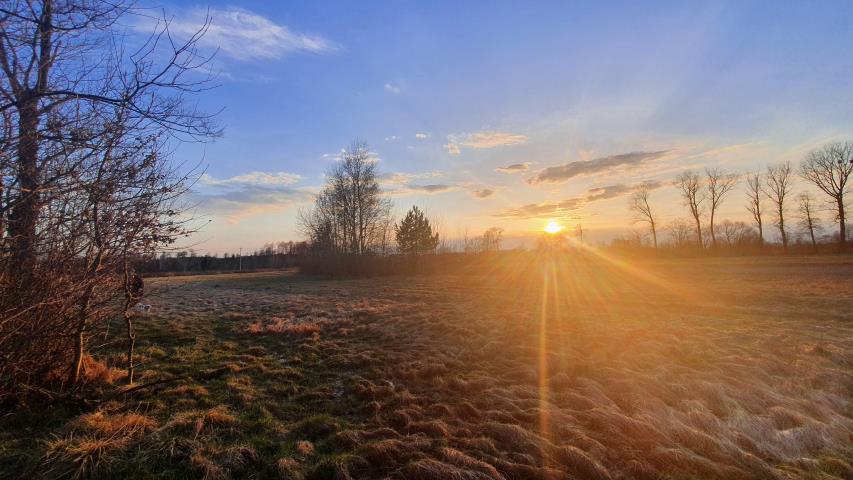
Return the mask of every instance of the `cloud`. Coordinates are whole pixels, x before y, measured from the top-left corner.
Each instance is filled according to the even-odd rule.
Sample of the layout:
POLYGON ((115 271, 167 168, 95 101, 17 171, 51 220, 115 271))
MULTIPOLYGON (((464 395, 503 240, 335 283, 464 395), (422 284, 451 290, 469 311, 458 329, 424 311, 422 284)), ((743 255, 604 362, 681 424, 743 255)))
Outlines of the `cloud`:
POLYGON ((485 188, 481 189, 475 190, 471 192, 473 196, 477 198, 482 199, 488 198, 494 195, 495 191, 493 189, 489 188, 485 188))
POLYGON ((240 219, 257 214, 282 210, 291 205, 310 200, 312 193, 308 189, 291 187, 302 178, 300 175, 287 172, 270 172, 253 171, 226 178, 217 178, 205 173, 201 177, 198 184, 202 191, 194 191, 189 196, 190 202, 196 204, 200 214, 222 216, 230 223, 237 223, 240 219))
POLYGON ((399 94, 401 91, 400 87, 394 85, 390 83, 386 83, 384 86, 384 90, 387 92, 394 94, 399 94))
POLYGON ((379 184, 383 186, 397 186, 409 184, 415 180, 434 178, 442 175, 442 173, 437 171, 432 171, 428 172, 414 173, 391 172, 380 174, 377 178, 379 184))
MULTIPOLYGON (((614 184, 590 189, 582 196, 575 197, 556 202, 547 202, 527 204, 517 208, 503 210, 494 215, 498 217, 527 219, 532 218, 562 216, 579 209, 590 203, 619 197, 633 192, 637 187, 623 184, 614 184)), ((664 186, 665 182, 651 181, 647 183, 652 190, 664 186)))
POLYGON ((406 184, 387 190, 388 195, 398 196, 424 194, 437 194, 455 191, 459 189, 459 187, 455 185, 445 184, 426 184, 422 185, 414 184, 406 184))
POLYGON ((390 135, 392 136, 385 137, 385 141, 388 142, 392 142, 398 139, 398 136, 394 135, 390 135))
POLYGON ((444 145, 450 154, 456 155, 460 153, 460 146, 469 148, 480 149, 494 148, 498 147, 514 145, 524 143, 529 139, 524 135, 495 131, 484 131, 472 133, 456 135, 448 135, 448 144, 444 145))
POLYGON ((518 173, 527 171, 532 163, 530 162, 524 162, 522 163, 512 164, 505 167, 500 167, 495 169, 496 172, 510 174, 518 173))
MULTIPOLYGON (((330 153, 325 153, 320 156, 324 160, 339 161, 343 160, 349 149, 345 148, 341 148, 338 152, 330 153)), ((378 152, 374 150, 368 150, 367 153, 367 159, 369 162, 378 163, 382 161, 382 157, 379 157, 378 152)), ((398 138, 395 136, 393 137, 386 137, 385 140, 390 142, 398 138)))
POLYGON ((240 73, 233 73, 225 70, 218 72, 218 78, 224 79, 236 83, 247 83, 263 85, 269 85, 277 81, 277 77, 258 73, 245 71, 240 73))
POLYGON ((528 181, 532 184, 543 183, 561 183, 577 176, 590 175, 623 166, 637 166, 643 163, 666 156, 670 151, 665 149, 660 151, 639 151, 597 158, 592 160, 578 161, 559 166, 546 168, 528 181))
MULTIPOLYGON (((214 8, 210 9, 196 8, 185 11, 171 19, 168 25, 169 32, 175 38, 185 41, 189 39, 204 27, 205 20, 209 14, 210 23, 205 34, 198 40, 198 46, 216 49, 223 55, 239 61, 250 61, 278 59, 288 54, 300 52, 319 54, 338 51, 340 47, 333 42, 321 36, 296 32, 265 17, 242 8, 229 7, 221 9, 214 8)), ((133 26, 134 30, 148 35, 156 28, 148 19, 143 22, 133 26)))
POLYGON ((521 135, 513 134, 505 132, 480 132, 478 133, 469 134, 465 140, 461 142, 463 146, 474 148, 491 148, 518 144, 526 142, 528 137, 521 135))
POLYGON ((224 179, 218 179, 206 173, 201 176, 200 181, 203 185, 214 186, 243 185, 290 185, 299 181, 302 177, 298 174, 283 172, 270 173, 258 171, 252 171, 247 173, 224 179))
POLYGON ((457 189, 455 186, 444 184, 411 185, 411 184, 406 187, 410 191, 418 192, 431 193, 441 193, 457 189))
POLYGON ((190 195, 189 201, 196 204, 200 214, 221 216, 225 218, 228 223, 236 223, 246 217, 257 214, 284 210, 291 206, 311 200, 313 195, 310 191, 279 185, 275 186, 263 185, 243 185, 238 188, 221 193, 205 194, 195 192, 190 195))
POLYGON ((325 160, 333 160, 335 161, 340 160, 345 152, 345 149, 341 149, 337 152, 331 153, 325 153, 321 155, 321 158, 325 160))
POLYGON ((426 139, 430 137, 430 134, 428 133, 416 133, 415 136, 415 138, 421 140, 426 139))
POLYGON ((453 143, 448 143, 443 146, 447 151, 450 155, 458 155, 460 154, 460 150, 458 146, 459 145, 457 145, 453 143))
POLYGON ((610 199, 620 196, 632 191, 635 188, 622 184, 612 185, 592 188, 587 191, 586 200, 591 201, 610 199))
POLYGON ((527 204, 517 208, 511 209, 507 209, 494 215, 494 216, 508 218, 536 218, 548 216, 560 216, 581 208, 585 203, 583 198, 572 198, 557 202, 548 202, 527 204))
POLYGON ((442 172, 434 171, 429 172, 411 173, 395 172, 385 173, 378 176, 378 181, 380 185, 386 188, 386 192, 391 195, 430 194, 435 194, 458 190, 459 186, 450 184, 438 183, 419 184, 414 182, 426 180, 442 176, 442 172))
MULTIPOLYGON (((630 186, 623 184, 616 184, 599 187, 595 187, 588 190, 585 198, 587 202, 610 199, 622 196, 634 192, 637 188, 638 185, 630 186)), ((652 190, 660 188, 668 184, 667 182, 654 180, 644 182, 649 190, 652 190)))

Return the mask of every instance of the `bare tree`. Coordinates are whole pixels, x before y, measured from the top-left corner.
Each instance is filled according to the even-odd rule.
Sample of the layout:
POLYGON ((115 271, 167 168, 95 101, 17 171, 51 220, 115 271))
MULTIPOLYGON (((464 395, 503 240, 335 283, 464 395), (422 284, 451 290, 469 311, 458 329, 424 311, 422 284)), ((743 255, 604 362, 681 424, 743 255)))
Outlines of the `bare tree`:
POLYGON ((653 246, 656 250, 658 246, 657 237, 656 219, 649 202, 649 198, 652 185, 648 182, 642 182, 629 199, 629 209, 635 214, 635 221, 644 222, 648 224, 652 235, 653 246))
POLYGON ((130 3, 81 0, 23 0, 3 3, 0 11, 0 111, 4 136, 0 143, 0 223, 5 231, 0 243, 0 394, 19 392, 18 385, 62 377, 70 388, 78 386, 87 335, 104 319, 116 315, 123 292, 123 264, 149 256, 187 230, 180 216, 179 196, 186 191, 187 177, 170 164, 168 141, 175 138, 202 139, 219 133, 210 116, 197 112, 187 99, 209 87, 209 76, 197 74, 208 59, 198 55, 195 47, 207 25, 185 42, 178 43, 168 34, 166 21, 152 27, 155 32, 134 51, 125 52, 124 33, 117 22, 132 9, 130 3))
POLYGON ((136 135, 164 128, 196 137, 204 137, 216 132, 209 117, 187 107, 183 96, 206 89, 208 78, 193 77, 192 73, 208 60, 198 56, 195 47, 206 29, 206 25, 184 44, 175 44, 163 24, 141 47, 128 55, 113 25, 132 8, 125 2, 26 0, 12 3, 0 13, 0 67, 5 75, 0 85, 0 112, 10 112, 17 123, 15 194, 8 217, 8 241, 17 258, 18 274, 24 273, 37 255, 36 232, 40 211, 44 206, 42 195, 57 179, 45 174, 45 164, 66 154, 69 147, 97 151, 91 144, 110 132, 119 114, 124 117, 121 121, 136 135))
POLYGON ((684 203, 689 209, 695 223, 697 238, 697 243, 700 249, 704 248, 703 234, 701 223, 701 216, 703 212, 703 204, 706 199, 701 177, 698 173, 691 171, 686 171, 677 176, 677 181, 684 203))
POLYGON ((676 247, 682 247, 687 245, 690 241, 692 228, 689 221, 683 218, 677 218, 668 224, 666 228, 668 232, 673 245, 676 247))
POLYGON ((753 243, 756 239, 756 234, 753 228, 746 224, 746 222, 725 220, 720 223, 720 228, 722 232, 725 244, 729 247, 734 247, 753 243))
POLYGON ((482 236, 477 239, 477 243, 476 252, 490 252, 499 251, 501 248, 503 229, 498 227, 491 227, 485 231, 482 236))
POLYGON ((707 197, 709 201, 709 230, 711 238, 711 246, 715 248, 717 244, 715 230, 715 215, 725 196, 733 189, 737 182, 737 175, 725 172, 722 168, 705 168, 706 179, 707 197))
POLYGON ((788 243, 788 237, 785 225, 785 201, 791 192, 792 174, 792 168, 790 162, 784 162, 779 164, 768 166, 764 186, 764 192, 772 202, 775 208, 776 220, 776 225, 779 230, 784 252, 787 251, 788 243))
POLYGON ((747 174, 747 194, 748 200, 747 209, 753 217, 757 227, 760 245, 763 245, 764 241, 763 234, 762 214, 763 210, 762 201, 762 179, 760 171, 747 174))
POLYGON ((846 243, 847 238, 844 196, 849 190, 848 181, 853 171, 853 142, 839 142, 829 144, 819 149, 810 152, 800 166, 800 173, 801 177, 812 183, 829 196, 836 209, 836 218, 839 223, 839 241, 843 247, 846 243))
POLYGON ((803 231, 809 235, 812 245, 814 251, 817 252, 818 249, 815 235, 815 231, 821 229, 820 220, 815 215, 815 200, 809 192, 802 192, 798 197, 798 204, 800 220, 800 226, 803 231))
POLYGON ((389 214, 381 221, 380 230, 381 228, 380 253, 383 256, 388 255, 390 250, 392 234, 394 233, 394 221, 393 216, 389 214))
POLYGON ((388 226, 390 222, 391 201, 381 190, 378 183, 375 163, 366 144, 361 142, 354 142, 350 148, 345 151, 340 161, 329 170, 325 187, 317 196, 313 208, 300 212, 299 222, 305 234, 309 237, 316 248, 324 252, 353 254, 358 255, 372 252, 382 248, 383 242, 387 243, 388 226))

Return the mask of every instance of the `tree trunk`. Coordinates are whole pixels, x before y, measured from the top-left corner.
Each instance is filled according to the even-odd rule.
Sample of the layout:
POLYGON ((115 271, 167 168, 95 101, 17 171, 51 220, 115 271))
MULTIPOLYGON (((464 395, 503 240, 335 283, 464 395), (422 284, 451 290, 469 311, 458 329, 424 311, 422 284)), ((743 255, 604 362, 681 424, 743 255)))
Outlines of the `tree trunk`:
POLYGON ((4 241, 6 232, 5 227, 6 209, 7 205, 5 196, 5 191, 3 178, 0 178, 0 248, 5 249, 4 241))
POLYGON ((93 279, 97 276, 100 268, 103 256, 103 241, 99 226, 99 210, 97 200, 93 206, 93 213, 94 237, 96 248, 95 256, 92 261, 87 270, 87 274, 85 278, 89 283, 81 300, 77 328, 75 332, 75 349, 70 378, 69 378, 72 388, 77 386, 79 379, 84 351, 84 335, 88 321, 88 308, 94 289, 93 279))
POLYGON ((654 222, 651 222, 651 227, 653 239, 653 244, 655 250, 656 248, 657 250, 658 246, 656 231, 656 227, 654 222))
POLYGON ((135 333, 132 321, 132 316, 129 311, 129 306, 128 304, 126 310, 125 308, 124 315, 127 332, 128 345, 127 356, 127 383, 132 385, 134 377, 134 367, 133 358, 135 343, 135 333))
POLYGON ((818 249, 815 237, 814 230, 811 219, 809 217, 809 231, 813 248, 814 253, 817 253, 818 249))
POLYGON ((133 327, 132 316, 130 310, 131 306, 134 302, 134 288, 131 282, 129 266, 125 263, 124 272, 124 279, 125 301, 123 315, 126 326, 126 332, 128 341, 127 358, 127 382, 129 385, 133 383, 134 373, 133 355, 135 344, 135 332, 133 327))
POLYGON ((37 220, 40 208, 39 195, 38 154, 39 150, 38 115, 38 101, 27 91, 27 97, 19 107, 19 129, 18 164, 17 179, 20 192, 9 217, 9 234, 13 254, 17 260, 9 263, 14 270, 13 275, 18 276, 21 281, 26 281, 27 272, 33 269, 36 256, 35 249, 37 220))
POLYGON ((701 224, 698 216, 694 217, 696 223, 697 233, 698 245, 700 250, 704 248, 703 235, 702 236, 701 224))
POLYGON ((711 249, 716 248, 717 244, 716 239, 714 225, 714 213, 713 210, 710 216, 710 221, 709 226, 711 238, 711 249))
POLYGON ((846 246, 847 235, 846 228, 846 222, 844 206, 843 199, 843 194, 839 194, 837 202, 838 206, 838 214, 840 227, 839 228, 839 241, 843 251, 846 246))
POLYGON ((39 24, 37 29, 39 50, 36 81, 35 86, 22 85, 15 94, 18 105, 19 124, 18 165, 17 179, 20 194, 9 219, 9 234, 12 244, 12 254, 16 259, 10 263, 12 272, 22 282, 28 282, 28 277, 35 267, 38 217, 41 209, 38 165, 39 143, 39 96, 47 86, 53 51, 52 0, 44 0, 39 24))
POLYGON ((764 245, 763 230, 763 226, 760 215, 757 222, 759 233, 759 245, 763 247, 764 245))
POLYGON ((89 285, 80 301, 80 307, 78 313, 78 321, 74 339, 75 343, 74 348, 74 356, 68 381, 72 388, 76 387, 79 381, 82 368, 82 363, 84 352, 84 334, 86 326, 88 314, 88 308, 93 290, 93 286, 89 285))

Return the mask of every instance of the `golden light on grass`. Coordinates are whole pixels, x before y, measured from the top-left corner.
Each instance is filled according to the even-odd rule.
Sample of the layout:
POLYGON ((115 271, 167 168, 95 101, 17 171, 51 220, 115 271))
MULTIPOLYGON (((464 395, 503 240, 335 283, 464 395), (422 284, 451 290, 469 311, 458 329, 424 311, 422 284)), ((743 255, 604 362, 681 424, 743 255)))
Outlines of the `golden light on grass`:
MULTIPOLYGON (((539 366, 539 410, 540 414, 539 423, 540 435, 546 440, 550 437, 549 432, 550 418, 548 410, 549 395, 550 391, 548 375, 548 347, 547 340, 548 326, 547 322, 548 314, 548 296, 550 293, 550 281, 553 276, 553 265, 549 263, 543 274, 543 282, 539 331, 538 368, 539 366)), ((544 451, 545 446, 543 443, 542 447, 544 451)))
MULTIPOLYGON (((33 459, 32 469, 69 476, 105 478, 119 469, 132 468, 154 475, 162 470, 161 451, 176 452, 175 467, 219 477, 246 475, 268 468, 299 479, 322 471, 345 478, 351 465, 366 461, 376 476, 398 472, 406 478, 503 478, 554 478, 561 472, 572 478, 843 478, 850 469, 846 450, 853 421, 844 401, 851 346, 847 316, 852 297, 847 256, 804 261, 785 258, 644 259, 621 256, 579 241, 563 229, 540 249, 469 258, 457 265, 442 264, 442 274, 424 275, 414 284, 400 284, 400 277, 377 277, 357 282, 323 279, 310 282, 290 271, 151 278, 152 302, 174 308, 150 320, 153 330, 170 333, 163 348, 181 348, 173 355, 151 355, 148 377, 163 377, 177 364, 200 372, 212 365, 229 365, 224 381, 175 385, 156 405, 134 403, 101 408, 43 427, 36 436, 46 453, 33 459), (260 421, 234 413, 248 405, 259 404, 261 414, 288 407, 278 395, 304 391, 326 396, 354 374, 353 395, 333 396, 318 414, 260 421), (249 446, 246 431, 263 438, 284 438, 298 457, 262 457, 249 446), (215 342, 211 322, 227 321, 222 343, 215 342), (201 310, 199 305, 206 299, 226 306, 223 311, 201 310), (305 347, 322 344, 315 355, 304 355, 305 347), (792 306, 783 300, 808 291, 792 306), (326 450, 332 439, 352 439, 326 450), (814 318, 799 315, 804 307, 814 312, 814 318), (835 313, 822 306, 839 304, 835 313), (360 425, 345 427, 354 417, 360 425)), ((11 466, 0 465, 0 478, 16 478, 11 466)), ((313 394, 295 405, 313 405, 313 394)))
POLYGON ((557 234, 565 228, 554 220, 550 220, 543 229, 545 233, 552 234, 557 234))

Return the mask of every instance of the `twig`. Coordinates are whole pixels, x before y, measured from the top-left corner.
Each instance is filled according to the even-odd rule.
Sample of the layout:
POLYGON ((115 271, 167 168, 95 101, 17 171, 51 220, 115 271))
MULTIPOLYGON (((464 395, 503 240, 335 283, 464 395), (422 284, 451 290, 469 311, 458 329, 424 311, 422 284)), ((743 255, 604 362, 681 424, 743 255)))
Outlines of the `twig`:
POLYGON ((219 376, 230 370, 227 366, 196 374, 190 374, 156 380, 143 384, 137 385, 128 389, 122 390, 98 400, 99 403, 108 401, 123 395, 134 393, 146 389, 187 379, 193 379, 201 381, 208 380, 219 376))

